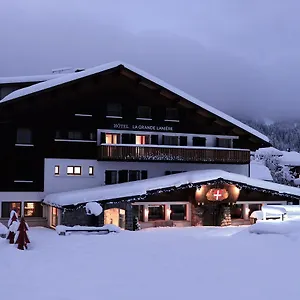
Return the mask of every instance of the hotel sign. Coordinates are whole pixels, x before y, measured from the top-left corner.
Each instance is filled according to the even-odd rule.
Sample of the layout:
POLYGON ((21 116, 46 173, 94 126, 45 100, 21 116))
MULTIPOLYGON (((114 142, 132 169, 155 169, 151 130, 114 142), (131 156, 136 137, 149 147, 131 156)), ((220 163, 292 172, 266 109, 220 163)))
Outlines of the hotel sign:
POLYGON ((129 124, 116 123, 114 124, 113 125, 113 129, 132 130, 137 130, 150 131, 173 132, 174 130, 173 126, 165 126, 151 125, 147 125, 129 124))

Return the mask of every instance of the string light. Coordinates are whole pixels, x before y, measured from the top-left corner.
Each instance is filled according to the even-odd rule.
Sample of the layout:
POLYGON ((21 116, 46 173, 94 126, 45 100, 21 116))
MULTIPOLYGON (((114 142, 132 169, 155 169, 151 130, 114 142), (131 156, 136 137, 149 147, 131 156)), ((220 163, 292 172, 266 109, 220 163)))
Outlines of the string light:
MULTIPOLYGON (((299 196, 292 195, 287 193, 283 193, 262 188, 258 187, 250 186, 249 185, 232 181, 228 181, 223 179, 216 180, 198 183, 192 183, 184 184, 180 186, 176 186, 154 190, 148 191, 144 195, 133 196, 121 199, 107 200, 99 200, 98 202, 104 205, 108 204, 110 205, 126 203, 129 204, 133 202, 141 201, 141 202, 151 196, 158 195, 164 193, 170 193, 181 190, 194 188, 198 189, 204 185, 208 186, 225 185, 225 184, 230 185, 234 185, 240 190, 256 191, 264 193, 269 195, 285 197, 286 198, 299 200, 299 196)), ((69 208, 55 204, 50 205, 58 208, 63 209, 63 214, 68 211, 75 211, 84 208, 87 201, 78 205, 75 205, 71 208, 69 208)))

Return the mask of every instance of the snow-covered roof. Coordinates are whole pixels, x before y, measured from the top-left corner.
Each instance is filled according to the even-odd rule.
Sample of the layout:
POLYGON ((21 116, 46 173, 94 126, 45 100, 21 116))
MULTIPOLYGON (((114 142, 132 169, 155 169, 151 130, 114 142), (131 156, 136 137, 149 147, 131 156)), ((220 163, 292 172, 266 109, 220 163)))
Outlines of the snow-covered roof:
POLYGON ((93 188, 72 191, 59 193, 49 194, 45 197, 44 202, 47 204, 61 207, 70 205, 74 205, 96 201, 112 200, 146 195, 152 191, 174 187, 178 187, 185 186, 189 184, 199 184, 223 179, 225 181, 244 184, 250 187, 255 187, 275 192, 279 194, 286 194, 300 198, 300 189, 295 187, 287 186, 252 178, 246 176, 219 170, 199 170, 170 175, 131 182, 109 185, 93 188))
POLYGON ((65 74, 52 74, 50 75, 41 75, 27 76, 9 77, 0 77, 0 84, 5 84, 24 83, 37 82, 41 82, 49 80, 60 77, 65 74))
POLYGON ((240 128, 266 142, 269 142, 269 138, 261 133, 245 124, 226 114, 218 110, 188 94, 176 88, 154 76, 151 75, 135 67, 123 62, 118 61, 114 62, 105 64, 76 73, 67 74, 63 76, 50 80, 40 83, 36 84, 32 86, 15 91, 3 98, 0 102, 0 104, 9 101, 57 86, 70 82, 92 75, 120 66, 124 66, 125 68, 170 91, 189 101, 211 113, 223 119, 240 128))
POLYGON ((270 171, 262 162, 253 160, 250 164, 250 177, 252 178, 269 181, 273 181, 270 171))
POLYGON ((300 153, 293 151, 290 152, 286 151, 281 151, 282 155, 279 159, 279 163, 282 165, 289 166, 300 166, 300 153))
POLYGON ((262 155, 267 155, 278 156, 282 156, 282 151, 279 150, 273 147, 266 147, 264 148, 259 148, 255 153, 255 154, 262 155))

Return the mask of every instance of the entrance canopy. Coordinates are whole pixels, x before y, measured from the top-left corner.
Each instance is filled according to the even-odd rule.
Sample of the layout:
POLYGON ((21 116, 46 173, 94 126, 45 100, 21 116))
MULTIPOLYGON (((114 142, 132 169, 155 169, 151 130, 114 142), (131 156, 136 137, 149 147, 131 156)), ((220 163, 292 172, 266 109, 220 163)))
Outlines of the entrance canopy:
POLYGON ((48 194, 43 201, 46 204, 58 207, 74 206, 94 201, 110 201, 114 202, 125 201, 137 201, 144 200, 148 197, 179 190, 195 188, 200 188, 204 185, 211 184, 226 184, 233 185, 240 189, 245 189, 283 198, 287 198, 300 200, 300 189, 295 187, 288 186, 251 178, 241 175, 220 170, 199 170, 170 175, 131 182, 103 186, 92 188, 52 194, 48 194))

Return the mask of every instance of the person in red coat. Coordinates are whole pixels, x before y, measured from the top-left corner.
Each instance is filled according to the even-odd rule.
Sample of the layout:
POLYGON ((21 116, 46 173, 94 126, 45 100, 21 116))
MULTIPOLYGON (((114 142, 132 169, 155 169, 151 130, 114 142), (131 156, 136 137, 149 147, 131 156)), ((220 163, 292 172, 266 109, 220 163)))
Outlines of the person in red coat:
POLYGON ((24 250, 25 247, 27 250, 27 244, 30 243, 27 233, 28 229, 29 229, 28 226, 25 221, 24 217, 22 217, 17 232, 18 230, 18 235, 16 240, 16 244, 18 244, 18 249, 20 250, 24 250))

